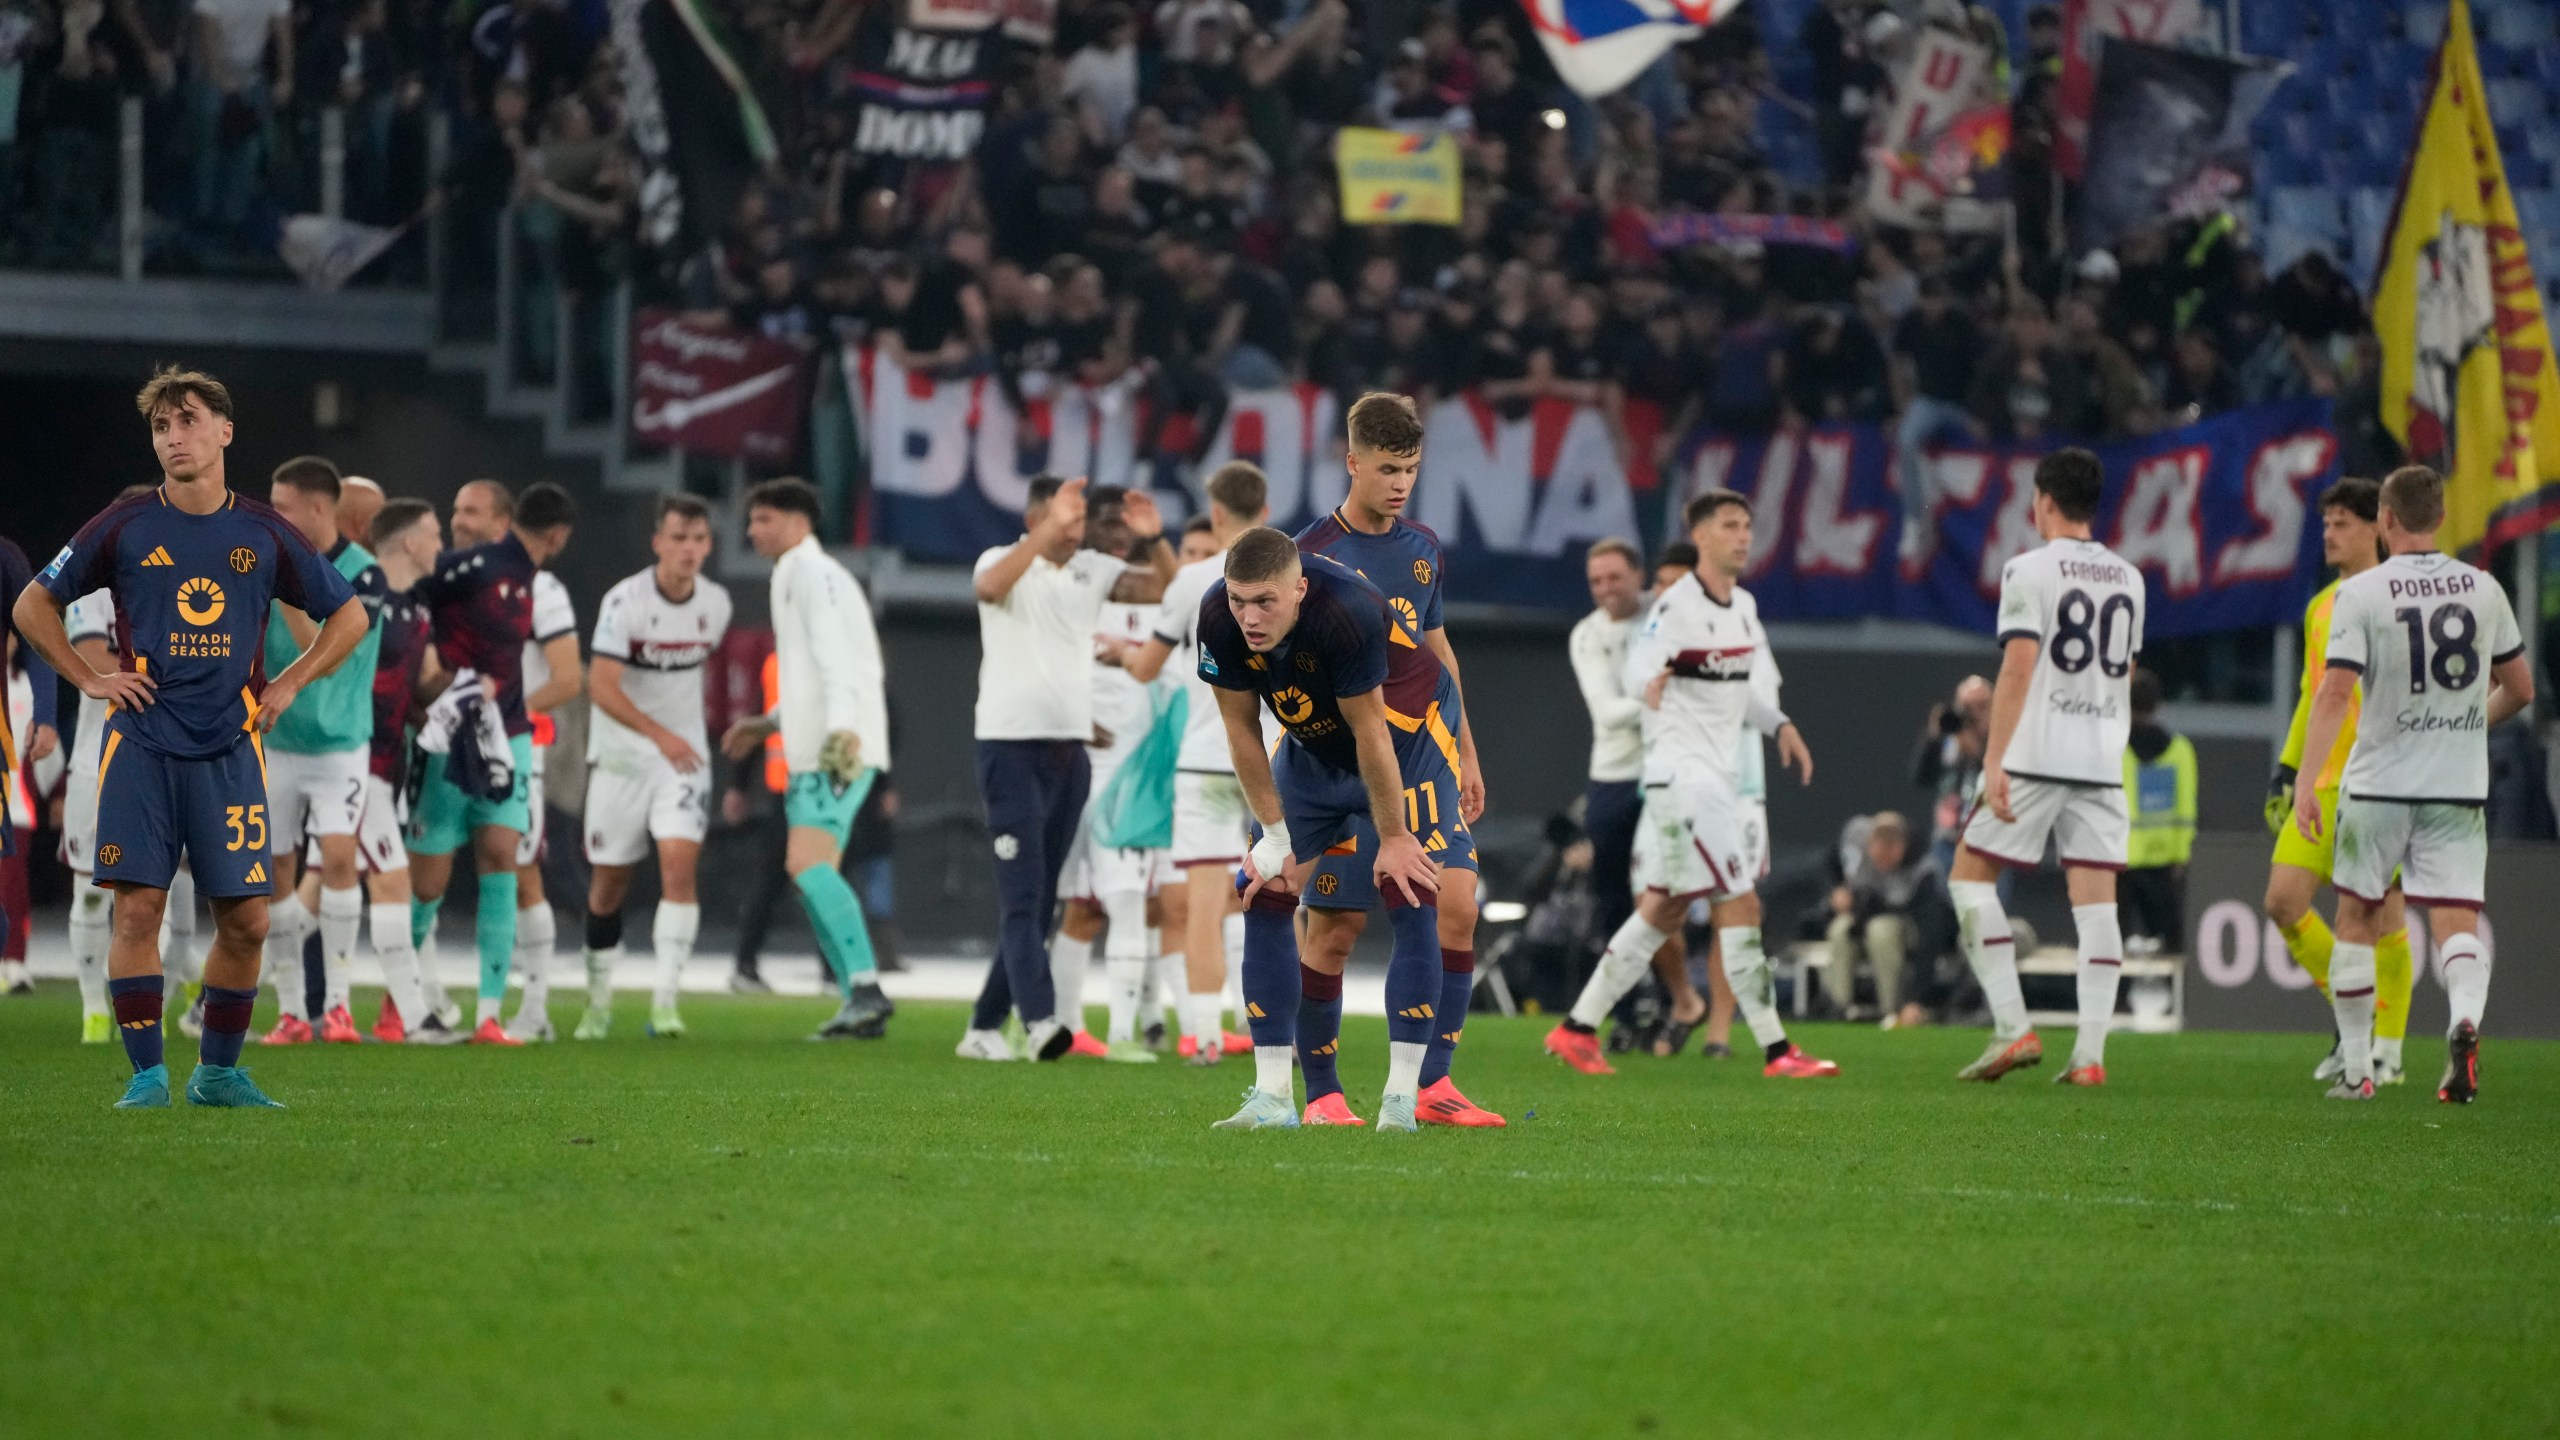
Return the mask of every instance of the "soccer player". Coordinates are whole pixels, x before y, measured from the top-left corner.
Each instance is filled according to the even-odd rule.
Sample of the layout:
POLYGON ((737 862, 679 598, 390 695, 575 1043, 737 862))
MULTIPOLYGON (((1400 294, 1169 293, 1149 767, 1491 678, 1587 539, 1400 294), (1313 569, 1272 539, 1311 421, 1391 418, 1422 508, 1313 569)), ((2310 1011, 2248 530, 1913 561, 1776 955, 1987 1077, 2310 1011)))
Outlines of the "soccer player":
POLYGON ((862 589, 814 536, 821 513, 817 491, 802 479, 776 479, 757 484, 747 495, 749 541, 760 555, 774 561, 770 596, 779 698, 772 714, 735 721, 723 737, 724 754, 742 760, 779 729, 787 765, 785 862, 816 936, 837 978, 841 1008, 812 1038, 880 1039, 895 1009, 878 984, 876 960, 859 899, 838 868, 843 847, 868 792, 891 769, 884 670, 871 610, 862 589))
MULTIPOLYGON (((64 788, 62 858, 73 874, 73 896, 69 925, 69 940, 83 1012, 82 1043, 103 1045, 115 1039, 115 1028, 106 985, 113 893, 93 880, 99 763, 110 709, 106 702, 83 695, 79 703, 64 788)), ((70 644, 92 668, 105 674, 119 668, 112 594, 104 589, 76 599, 65 611, 65 625, 70 644)), ((151 493, 151 485, 133 485, 116 496, 118 502, 151 493)))
POLYGON ((368 892, 369 934, 385 975, 385 1004, 371 1033, 382 1043, 455 1044, 466 1038, 442 1012, 443 989, 424 976, 412 929, 412 896, 402 800, 408 781, 410 718, 420 698, 440 692, 447 678, 432 646, 432 615, 413 590, 443 550, 441 530, 432 505, 405 498, 384 502, 375 512, 368 538, 384 573, 387 593, 378 622, 379 639, 372 696, 373 728, 358 846, 368 892))
MULTIPOLYGON (((372 552, 341 537, 335 518, 343 484, 336 466, 323 457, 308 455, 287 460, 274 471, 270 504, 347 580, 368 615, 368 631, 344 663, 307 686, 294 709, 275 725, 268 738, 269 826, 274 890, 265 960, 279 997, 279 1017, 262 1045, 310 1044, 316 1037, 307 1010, 302 942, 315 921, 295 892, 305 836, 315 838, 321 851, 318 913, 325 1006, 316 1038, 333 1044, 361 1042, 349 1005, 350 966, 365 910, 358 880, 357 834, 363 811, 373 725, 372 692, 379 633, 374 626, 387 588, 372 552)), ((317 628, 289 604, 273 606, 265 639, 268 669, 278 674, 297 658, 317 628)))
POLYGON ((1143 547, 1144 567, 1083 547, 1087 516, 1084 480, 1042 476, 1030 482, 1021 539, 981 554, 972 573, 982 642, 974 725, 979 786, 993 840, 1000 909, 999 951, 956 1052, 964 1058, 998 1061, 1016 1058, 999 1030, 1008 1008, 1019 1014, 1030 1052, 1043 1061, 1060 1058, 1073 1044, 1074 1029, 1060 1018, 1045 936, 1065 862, 1083 814, 1091 779, 1086 747, 1095 733, 1090 676, 1093 638, 1103 603, 1158 600, 1177 567, 1156 506, 1144 490, 1123 496, 1120 516, 1143 547))
POLYGON ((2091 1087, 2105 1084, 2104 1052, 2120 982, 2122 949, 2114 876, 2125 864, 2130 838, 2122 760, 2131 724, 2130 679, 2142 641, 2147 596, 2140 572, 2091 538, 2103 483, 2101 463, 2088 450, 2063 449, 2044 456, 2037 466, 2031 515, 2045 545, 2014 557, 2004 568, 1996 626, 2004 657, 1995 685, 1981 795, 1965 827, 1948 885, 1960 919, 1965 953, 1991 1007, 1995 1036, 1958 1078, 1988 1083, 2042 1060, 2042 1044, 2027 1021, 2009 920, 1997 893, 1998 866, 2034 869, 2052 838, 2064 864, 2078 943, 2078 1029, 2070 1063, 2056 1082, 2091 1087))
MULTIPOLYGON (((2327 667, 2311 712, 2304 754, 2333 754, 2362 681, 2364 710, 2342 775, 2334 825, 2338 921, 2328 977, 2342 1071, 2328 1098, 2365 1101, 2375 1094, 2370 1038, 2375 1020, 2376 945, 2395 868, 2411 901, 2427 908, 2450 1006, 2447 1066, 2437 1092, 2440 1101, 2468 1105, 2477 1096, 2479 1032, 2492 966, 2478 931, 2487 856, 2488 732, 2530 706, 2536 686, 2511 604, 2494 577, 2438 551, 2435 537, 2444 515, 2444 480, 2426 467, 2405 466, 2385 478, 2377 507, 2389 558, 2339 587, 2326 646, 2327 667)), ((2317 790, 2297 790, 2293 817, 2302 836, 2317 842, 2327 828, 2317 790)))
POLYGON ((115 503, 85 526, 14 604, 14 623, 31 646, 89 697, 111 703, 100 767, 95 877, 117 892, 109 963, 111 1004, 134 1074, 118 1108, 160 1108, 171 1103, 163 1050, 159 924, 181 850, 213 905, 218 936, 205 962, 205 1026, 187 1099, 206 1106, 276 1106, 237 1065, 254 1006, 271 886, 264 738, 307 685, 345 660, 368 630, 367 611, 344 580, 281 515, 227 486, 223 455, 234 433, 228 389, 200 372, 163 368, 137 394, 165 480, 152 494, 115 503), (68 604, 101 588, 111 590, 131 668, 102 673, 72 647, 62 619, 68 604), (264 678, 259 655, 270 602, 279 598, 324 621, 310 648, 279 675, 264 678))
POLYGON ((515 944, 519 845, 530 830, 531 730, 523 682, 524 649, 534 629, 534 586, 539 567, 565 548, 576 513, 567 492, 546 483, 529 488, 521 504, 494 480, 474 480, 457 492, 452 521, 454 543, 412 587, 412 595, 429 613, 438 660, 454 676, 471 669, 497 706, 510 747, 514 784, 503 800, 470 795, 448 775, 448 758, 429 757, 408 831, 414 939, 424 954, 451 876, 454 852, 469 842, 480 885, 475 929, 480 970, 472 1044, 521 1045, 500 1023, 506 979, 515 944))
MULTIPOLYGON (((1113 843, 1115 830, 1161 831, 1170 841, 1171 762, 1179 758, 1162 747, 1179 738, 1171 732, 1147 749, 1157 726, 1171 723, 1153 675, 1141 679, 1129 665, 1145 645, 1158 617, 1160 602, 1112 598, 1099 607, 1089 670, 1096 726, 1089 752, 1088 799, 1059 884, 1066 904, 1050 951, 1059 1018, 1076 1032, 1070 1053, 1122 1063, 1154 1063, 1157 1053, 1139 1039, 1138 1017, 1154 970, 1161 934, 1156 894, 1168 870, 1169 847, 1113 843), (1107 1038, 1099 1042, 1083 1028, 1085 983, 1094 942, 1106 929, 1107 1038)), ((1088 493, 1087 546, 1136 566, 1160 548, 1157 536, 1138 538, 1125 521, 1126 488, 1106 485, 1088 493)), ((1161 1040, 1161 1007, 1154 1028, 1161 1040)))
POLYGON ((1768 700, 1757 673, 1773 663, 1753 598, 1736 583, 1750 560, 1751 502, 1733 491, 1711 490, 1690 501, 1684 518, 1701 557, 1697 569, 1661 591, 1629 648, 1625 674, 1652 717, 1645 730, 1642 887, 1633 912, 1618 929, 1568 1016, 1545 1039, 1545 1049, 1584 1074, 1615 1073, 1601 1053, 1596 1026, 1650 967, 1696 897, 1708 898, 1720 950, 1741 1011, 1763 1051, 1764 1075, 1786 1079, 1837 1076, 1837 1064, 1807 1055, 1789 1040, 1776 1010, 1763 944, 1749 811, 1735 784, 1747 727, 1778 739, 1780 761, 1811 783, 1813 758, 1797 727, 1768 700))
POLYGON ((649 1034, 673 1038, 684 1033, 678 1003, 682 973, 699 931, 696 868, 708 824, 709 746, 704 708, 704 669, 728 629, 733 608, 726 588, 701 573, 713 547, 709 510, 698 498, 672 494, 659 497, 651 541, 655 564, 619 582, 603 597, 592 642, 589 691, 594 713, 588 746, 589 778, 584 816, 585 850, 592 869, 585 924, 589 1005, 574 1034, 581 1040, 608 1036, 623 906, 633 869, 655 844, 662 892, 651 930, 656 969, 649 1034))
MULTIPOLYGON (((1182 878, 1163 892, 1165 931, 1182 945, 1187 990, 1179 1005, 1183 1057, 1196 1065, 1216 1064, 1229 1052, 1243 1054, 1251 1041, 1223 1030, 1220 1011, 1228 977, 1227 917, 1234 915, 1240 941, 1241 916, 1232 879, 1247 846, 1252 817, 1229 755, 1225 726, 1213 687, 1200 674, 1197 636, 1202 597, 1222 576, 1223 556, 1239 535, 1267 521, 1267 477, 1251 462, 1233 461, 1212 474, 1204 487, 1209 500, 1205 553, 1184 563, 1168 586, 1147 643, 1123 662, 1132 678, 1149 683, 1171 662, 1179 664, 1187 703, 1185 730, 1176 762, 1173 844, 1170 859, 1182 878)), ((1195 537, 1186 530, 1185 554, 1195 537)))
POLYGON ((1201 673, 1216 689, 1235 771, 1263 833, 1247 853, 1245 991, 1255 1050, 1256 1083, 1222 1129, 1294 1128, 1303 1122, 1290 1094, 1304 971, 1292 941, 1293 913, 1320 857, 1362 832, 1380 838, 1361 852, 1377 892, 1387 905, 1394 934, 1386 982, 1391 1055, 1377 1123, 1381 1132, 1415 1132, 1421 1075, 1442 994, 1437 896, 1447 875, 1476 869, 1474 846, 1457 802, 1459 744, 1447 721, 1458 699, 1453 678, 1378 590, 1342 563, 1301 551, 1276 529, 1246 531, 1226 554, 1224 578, 1204 595, 1198 626, 1201 673), (1257 711, 1265 703, 1289 733, 1270 756, 1263 752, 1257 711))
MULTIPOLYGON (((29 722, 27 757, 32 762, 49 756, 60 742, 55 727, 55 678, 40 658, 29 652, 29 678, 33 704, 29 722)), ((13 596, 31 583, 31 567, 23 551, 12 541, 0 536, 0 592, 13 596)), ((11 717, 0 713, 0 785, 13 784, 19 769, 11 717)), ((5 692, 18 646, 16 638, 0 626, 0 692, 5 692)), ((24 993, 32 989, 23 961, 7 961, 10 993, 24 993)), ((17 840, 5 814, 0 814, 0 858, 12 857, 17 840)), ((27 917, 10 915, 5 904, 0 904, 0 932, 8 931, 27 917)), ((84 1016, 84 1044, 93 1028, 84 1016)), ((0 711, 8 710, 4 693, 0 693, 0 711)), ((89 988, 83 987, 84 1001, 89 988)))
MULTIPOLYGON (((2302 631, 2305 662, 2296 709, 2271 787, 2266 818, 2276 839, 2265 901, 2266 914, 2279 928, 2289 952, 2327 994, 2335 936, 2311 903, 2333 871, 2338 782, 2355 740, 2360 702, 2351 695, 2337 744, 2312 773, 2324 820, 2320 838, 2307 840, 2291 822, 2314 697, 2327 673, 2326 645, 2336 598, 2343 583, 2379 564, 2385 555, 2378 518, 2379 484, 2349 476, 2320 496, 2324 558, 2339 574, 2307 604, 2302 631)), ((2379 939, 2375 945, 2376 985, 2372 1063, 2376 1085, 2395 1085, 2405 1080, 2402 1050, 2415 975, 2401 889, 2395 880, 2384 897, 2379 939)), ((2335 1043, 2314 1071, 2315 1082, 2333 1083, 2340 1077, 2344 1060, 2335 1043)))
POLYGON ((518 1040, 550 1042, 557 1036, 548 1016, 547 1003, 556 944, 556 919, 545 894, 541 862, 547 842, 547 798, 545 788, 548 755, 556 737, 555 711, 581 695, 586 682, 577 640, 578 622, 568 589, 546 563, 535 576, 533 633, 524 651, 524 686, 533 747, 527 806, 530 829, 519 839, 517 851, 518 907, 513 967, 525 977, 522 1002, 506 1028, 518 1040))
MULTIPOLYGON (((1348 491, 1342 504, 1295 537, 1301 550, 1338 560, 1378 588, 1402 624, 1440 663, 1457 698, 1444 716, 1457 735, 1459 760, 1458 817, 1472 827, 1484 809, 1484 786, 1470 726, 1465 719, 1459 664, 1442 622, 1443 556, 1436 534, 1404 516, 1420 471, 1423 428, 1411 399, 1375 391, 1356 400, 1346 414, 1348 491)), ((1344 853, 1320 859, 1302 896, 1306 1001, 1298 1032, 1311 1123, 1360 1125, 1343 1098, 1337 1076, 1341 976, 1376 896, 1360 854, 1364 839, 1356 822, 1344 853)), ((1442 977, 1429 1050, 1421 1074, 1423 1123, 1499 1129, 1504 1119, 1469 1102, 1448 1075, 1473 993, 1476 875, 1471 866, 1446 875, 1437 906, 1442 977)))

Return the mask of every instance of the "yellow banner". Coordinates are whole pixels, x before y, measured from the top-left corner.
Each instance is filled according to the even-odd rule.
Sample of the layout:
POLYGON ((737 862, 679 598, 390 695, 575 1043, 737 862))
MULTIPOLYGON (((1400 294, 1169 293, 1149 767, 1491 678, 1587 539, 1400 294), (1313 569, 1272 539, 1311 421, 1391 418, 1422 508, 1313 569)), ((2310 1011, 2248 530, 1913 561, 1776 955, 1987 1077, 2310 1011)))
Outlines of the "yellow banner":
POLYGON ((2447 514, 2439 541, 2448 552, 2491 552, 2560 518, 2560 372, 2490 118, 2466 0, 2453 0, 2430 97, 2422 116, 2374 295, 2373 321, 2381 349, 2381 418, 2415 459, 2447 475, 2447 514))
POLYGON ((1461 218, 1462 164, 1457 142, 1445 133, 1426 135, 1376 129, 1346 127, 1337 133, 1335 159, 1341 185, 1340 208, 1344 224, 1457 224, 1461 218))

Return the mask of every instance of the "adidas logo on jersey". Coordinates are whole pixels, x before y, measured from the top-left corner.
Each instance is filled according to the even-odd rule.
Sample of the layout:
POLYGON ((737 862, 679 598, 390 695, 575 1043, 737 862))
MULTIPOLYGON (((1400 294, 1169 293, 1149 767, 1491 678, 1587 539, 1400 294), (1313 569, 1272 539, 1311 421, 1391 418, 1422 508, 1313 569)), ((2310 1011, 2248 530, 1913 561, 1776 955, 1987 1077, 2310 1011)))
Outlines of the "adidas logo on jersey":
POLYGON ((263 861, 254 864, 244 878, 244 883, 259 884, 270 884, 263 861))
POLYGON ((143 568, 174 565, 174 561, 163 546, 155 548, 141 563, 143 568))

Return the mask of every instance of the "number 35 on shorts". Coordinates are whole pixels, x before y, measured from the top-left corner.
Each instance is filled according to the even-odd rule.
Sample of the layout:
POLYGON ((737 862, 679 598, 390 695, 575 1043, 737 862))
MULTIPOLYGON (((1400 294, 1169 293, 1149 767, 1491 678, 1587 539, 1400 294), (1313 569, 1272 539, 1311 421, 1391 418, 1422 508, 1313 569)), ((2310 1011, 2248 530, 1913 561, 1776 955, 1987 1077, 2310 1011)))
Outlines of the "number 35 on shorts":
POLYGON ((227 806, 225 812, 226 850, 231 852, 250 851, 263 854, 269 849, 265 804, 227 806))

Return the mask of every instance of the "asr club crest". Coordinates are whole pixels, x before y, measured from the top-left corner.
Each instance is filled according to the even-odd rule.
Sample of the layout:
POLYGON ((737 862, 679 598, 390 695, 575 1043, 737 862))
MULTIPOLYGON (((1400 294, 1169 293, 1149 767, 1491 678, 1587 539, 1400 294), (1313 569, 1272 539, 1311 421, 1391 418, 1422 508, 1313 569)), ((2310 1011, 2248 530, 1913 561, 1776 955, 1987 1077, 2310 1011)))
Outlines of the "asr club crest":
POLYGON ((237 573, 245 575, 254 570, 257 563, 257 556, 254 550, 246 546, 233 549, 228 556, 230 567, 237 573))

